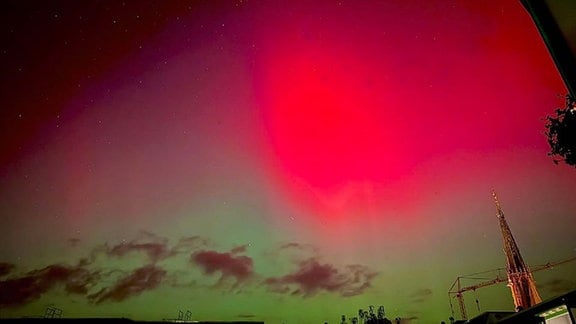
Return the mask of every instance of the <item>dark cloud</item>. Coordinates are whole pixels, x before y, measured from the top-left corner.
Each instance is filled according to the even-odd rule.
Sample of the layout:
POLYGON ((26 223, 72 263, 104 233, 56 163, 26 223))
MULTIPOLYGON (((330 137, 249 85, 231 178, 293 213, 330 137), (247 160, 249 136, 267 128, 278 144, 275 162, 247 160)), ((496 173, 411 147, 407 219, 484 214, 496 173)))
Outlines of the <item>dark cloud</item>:
POLYGON ((354 296, 360 294, 366 289, 371 286, 371 281, 378 273, 371 271, 366 267, 359 265, 351 265, 347 266, 343 269, 339 269, 330 264, 321 264, 315 257, 298 263, 298 268, 295 272, 279 277, 272 277, 265 279, 264 284, 267 285, 270 291, 278 293, 289 293, 293 295, 301 295, 305 297, 312 296, 319 292, 324 291, 332 293, 337 293, 344 297, 354 296))
POLYGON ((427 288, 422 288, 424 289, 419 289, 415 291, 411 294, 409 296, 412 300, 412 302, 419 303, 419 302, 423 302, 431 297, 433 293, 432 290, 427 288))
POLYGON ((169 250, 165 243, 145 243, 129 242, 127 243, 122 243, 114 246, 108 249, 107 254, 111 256, 115 256, 120 257, 124 256, 132 252, 141 252, 146 254, 151 262, 156 262, 169 256, 170 256, 169 250))
POLYGON ((264 254, 269 257, 272 262, 281 262, 298 263, 305 260, 318 257, 318 252, 312 245, 294 242, 288 242, 277 246, 270 250, 264 254))
POLYGON ((8 274, 14 269, 15 265, 10 263, 4 262, 0 262, 0 277, 6 276, 8 274))
POLYGON ((78 245, 81 241, 79 238, 69 238, 67 241, 70 246, 74 247, 78 245))
POLYGON ((70 294, 74 294, 85 295, 92 286, 95 285, 99 278, 99 272, 95 271, 90 271, 80 266, 73 267, 64 265, 51 265, 42 269, 31 271, 21 276, 0 281, 0 299, 0 307, 18 307, 26 304, 38 299, 46 292, 58 286, 63 286, 66 292, 70 294))
MULTIPOLYGON (((15 264, 0 262, 0 303, 0 307, 10 308, 22 306, 39 299, 42 295, 57 287, 69 294, 80 295, 97 304, 108 301, 119 302, 166 284, 173 286, 197 286, 196 282, 189 279, 186 273, 169 273, 156 265, 157 262, 175 255, 192 253, 191 261, 200 266, 205 274, 221 273, 219 284, 230 278, 234 280, 236 285, 244 282, 253 275, 253 262, 251 258, 240 254, 246 252, 247 245, 238 246, 227 253, 199 249, 207 247, 211 243, 208 239, 198 236, 181 238, 172 248, 168 243, 168 239, 149 232, 142 231, 132 240, 114 245, 105 244, 94 247, 88 256, 80 259, 75 266, 56 264, 22 274, 14 274, 15 264), (146 255, 149 265, 135 269, 128 273, 118 269, 98 270, 95 261, 100 257, 124 257, 132 253, 146 255), (95 293, 96 284, 119 276, 119 280, 111 286, 106 286, 95 293)), ((71 246, 80 243, 81 239, 72 238, 67 241, 71 246)))
POLYGON ((146 254, 151 262, 156 262, 172 255, 172 254, 168 246, 168 240, 149 232, 141 231, 136 239, 127 242, 123 242, 117 245, 110 247, 106 247, 106 254, 110 256, 121 257, 133 252, 140 252, 146 254))
POLYGON ((206 238, 199 236, 193 236, 181 238, 178 242, 172 249, 172 254, 188 253, 192 252, 200 248, 210 246, 210 240, 206 238))
POLYGON ((308 244, 304 244, 295 242, 291 242, 283 244, 277 249, 281 252, 284 251, 291 251, 289 250, 303 252, 307 254, 316 254, 316 249, 312 246, 308 244))
POLYGON ((219 282, 220 284, 230 278, 234 278, 237 285, 238 284, 244 282, 253 276, 253 260, 247 256, 240 256, 233 252, 222 253, 215 251, 209 251, 203 250, 193 254, 191 257, 191 261, 202 268, 205 274, 210 275, 220 271, 221 276, 219 282))
POLYGON ((576 288, 576 281, 556 278, 551 280, 538 284, 538 288, 549 291, 551 294, 559 295, 576 288))
POLYGON ((19 307, 39 298, 44 293, 52 287, 52 283, 47 283, 42 281, 38 282, 38 280, 32 276, 26 276, 24 277, 11 279, 0 282, 0 307, 10 308, 11 307, 19 307))
MULTIPOLYGON (((96 246, 88 257, 80 259, 77 265, 73 266, 55 264, 23 274, 15 275, 13 270, 15 265, 8 263, 0 263, 0 277, 4 278, 0 283, 0 292, 11 292, 0 294, 0 307, 17 307, 33 302, 49 291, 58 287, 67 293, 82 296, 95 304, 107 302, 120 302, 164 285, 179 287, 188 287, 202 285, 187 273, 169 272, 157 265, 158 261, 187 252, 189 262, 195 265, 206 275, 215 275, 218 281, 213 287, 237 287, 252 282, 256 276, 253 259, 246 254, 248 245, 241 245, 225 252, 209 249, 211 243, 208 239, 198 236, 185 237, 179 240, 174 246, 170 246, 167 239, 148 232, 140 232, 138 236, 132 240, 114 245, 105 244, 96 246), (95 261, 100 257, 124 257, 132 253, 145 255, 149 261, 147 265, 128 272, 117 269, 102 270, 95 261), (110 282, 110 278, 120 278, 115 283, 102 286, 102 282, 110 282), (102 287, 98 292, 97 286, 102 287)), ((307 297, 323 291, 338 294, 345 297, 360 294, 369 287, 376 273, 361 265, 352 265, 338 268, 333 265, 320 263, 317 256, 309 256, 309 251, 314 251, 311 246, 297 243, 289 243, 274 249, 275 253, 282 252, 284 261, 287 254, 292 257, 288 259, 291 264, 296 264, 297 268, 294 272, 264 279, 263 283, 270 291, 307 297)), ((69 239, 70 244, 77 244, 78 239, 69 239)))
POLYGON ((88 298, 97 304, 107 301, 120 302, 125 300, 131 297, 139 295, 144 292, 155 289, 163 282, 166 277, 167 272, 165 270, 153 265, 148 265, 137 269, 119 280, 111 287, 105 288, 94 294, 88 296, 88 298))
POLYGON ((240 246, 233 248, 230 252, 233 254, 245 253, 247 249, 248 245, 244 245, 240 246))
POLYGON ((295 249, 304 249, 305 245, 301 244, 302 243, 291 242, 290 243, 286 243, 280 246, 281 251, 283 249, 297 248, 295 249))

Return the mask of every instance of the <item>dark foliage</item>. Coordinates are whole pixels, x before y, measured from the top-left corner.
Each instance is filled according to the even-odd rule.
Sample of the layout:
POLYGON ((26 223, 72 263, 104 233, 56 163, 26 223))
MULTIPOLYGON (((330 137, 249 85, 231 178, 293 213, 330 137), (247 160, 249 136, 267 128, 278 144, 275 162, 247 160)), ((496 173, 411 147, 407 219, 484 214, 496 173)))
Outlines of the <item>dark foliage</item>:
POLYGON ((560 108, 556 110, 556 116, 547 116, 546 130, 547 128, 546 134, 551 150, 548 154, 554 158, 553 162, 557 164, 561 161, 563 161, 567 164, 576 167, 576 104, 574 98, 567 96, 565 108, 560 108))

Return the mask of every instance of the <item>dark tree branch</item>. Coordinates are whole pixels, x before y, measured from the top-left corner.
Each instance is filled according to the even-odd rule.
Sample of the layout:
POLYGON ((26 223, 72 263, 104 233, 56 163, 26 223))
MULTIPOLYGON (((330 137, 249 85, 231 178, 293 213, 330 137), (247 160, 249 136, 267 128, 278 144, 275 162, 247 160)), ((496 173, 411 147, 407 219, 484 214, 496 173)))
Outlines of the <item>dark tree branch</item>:
POLYGON ((556 109, 555 116, 547 116, 546 133, 551 150, 548 154, 553 157, 553 161, 557 164, 562 161, 569 165, 576 167, 576 103, 574 98, 567 94, 566 99, 566 107, 556 109))

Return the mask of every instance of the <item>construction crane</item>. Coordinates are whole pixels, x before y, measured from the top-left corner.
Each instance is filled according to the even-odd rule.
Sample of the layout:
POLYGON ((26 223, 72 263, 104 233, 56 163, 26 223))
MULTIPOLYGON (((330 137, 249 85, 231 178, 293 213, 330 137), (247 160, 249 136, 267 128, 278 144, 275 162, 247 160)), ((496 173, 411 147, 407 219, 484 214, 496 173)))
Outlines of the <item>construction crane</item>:
MULTIPOLYGON (((496 269, 480 272, 464 276, 458 276, 450 288, 448 293, 452 315, 454 318, 454 311, 452 301, 455 297, 458 301, 461 319, 467 320, 468 319, 463 293, 470 291, 475 291, 480 288, 508 281, 508 278, 506 274, 506 268, 500 268, 496 269), (496 273, 496 275, 491 279, 472 285, 464 286, 463 284, 463 280, 481 280, 486 279, 484 276, 478 277, 488 273, 496 273)), ((556 262, 550 262, 539 266, 531 267, 531 272, 536 272, 542 270, 550 269, 569 262, 576 261, 576 256, 556 262)), ((477 304, 478 300, 476 300, 477 304)))
POLYGON ((475 290, 482 287, 506 281, 508 282, 507 286, 510 288, 516 311, 528 308, 541 302, 532 273, 532 272, 549 268, 559 264, 572 261, 570 260, 565 260, 558 263, 548 264, 531 269, 525 264, 517 244, 508 225, 496 193, 493 188, 492 193, 503 241, 503 248, 506 258, 506 269, 496 269, 499 274, 494 278, 472 286, 462 287, 461 279, 471 279, 471 277, 458 277, 452 286, 449 291, 449 297, 451 308, 453 314, 452 301, 453 294, 458 300, 462 319, 467 320, 467 315, 462 293, 466 291, 475 290), (505 270, 506 276, 501 274, 505 270))

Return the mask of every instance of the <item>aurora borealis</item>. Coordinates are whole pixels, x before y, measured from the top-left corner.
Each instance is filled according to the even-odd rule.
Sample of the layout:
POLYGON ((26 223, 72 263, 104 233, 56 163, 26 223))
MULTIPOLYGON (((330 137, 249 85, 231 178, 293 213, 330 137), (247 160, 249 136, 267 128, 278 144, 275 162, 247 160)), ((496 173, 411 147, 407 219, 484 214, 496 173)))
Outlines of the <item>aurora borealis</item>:
MULTIPOLYGON (((518 1, 424 1, 402 0, 370 1, 101 1, 3 1, 2 6, 1 80, 0 217, 0 317, 40 316, 48 306, 62 308, 64 317, 125 317, 141 320, 176 318, 179 310, 190 311, 196 320, 260 320, 270 323, 338 323, 341 315, 356 316, 359 308, 384 305, 387 318, 403 317, 403 323, 440 323, 451 315, 447 291, 457 276, 503 267, 505 260, 491 189, 495 188, 512 231, 527 264, 539 265, 575 256, 576 169, 552 162, 544 133, 545 117, 562 105, 566 89, 534 23, 518 1)), ((576 262, 533 273, 541 296, 545 300, 576 288, 576 262)), ((502 284, 487 287, 465 296, 471 316, 487 310, 513 310, 509 289, 502 284)))

